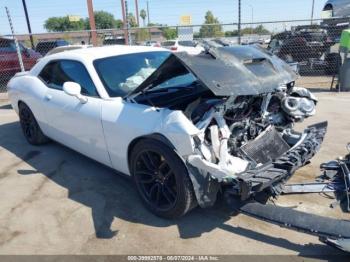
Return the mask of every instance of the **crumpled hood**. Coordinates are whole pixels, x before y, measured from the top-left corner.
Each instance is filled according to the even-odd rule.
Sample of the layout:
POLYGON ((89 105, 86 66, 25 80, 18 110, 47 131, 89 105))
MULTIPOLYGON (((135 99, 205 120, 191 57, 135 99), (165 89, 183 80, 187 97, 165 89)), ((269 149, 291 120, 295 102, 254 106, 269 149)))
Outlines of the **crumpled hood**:
POLYGON ((233 47, 222 47, 210 49, 209 54, 202 54, 193 56, 186 53, 172 53, 156 71, 151 75, 137 88, 128 96, 136 94, 156 86, 165 81, 174 77, 186 74, 190 72, 196 77, 201 84, 211 90, 217 96, 225 96, 256 95, 264 93, 273 92, 280 87, 296 80, 297 76, 291 68, 287 64, 277 57, 268 53, 261 48, 253 46, 235 46, 233 47))

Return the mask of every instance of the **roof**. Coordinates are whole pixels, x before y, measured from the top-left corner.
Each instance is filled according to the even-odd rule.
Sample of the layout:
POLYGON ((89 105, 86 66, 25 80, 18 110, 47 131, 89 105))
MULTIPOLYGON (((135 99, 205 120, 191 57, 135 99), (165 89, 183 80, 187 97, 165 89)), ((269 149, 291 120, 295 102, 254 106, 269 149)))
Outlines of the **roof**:
POLYGON ((30 72, 35 75, 39 73, 45 64, 50 61, 58 59, 68 59, 80 61, 86 64, 91 64, 94 60, 102 58, 135 53, 164 51, 169 52, 169 50, 157 47, 145 46, 137 46, 115 45, 110 46, 96 47, 92 47, 80 49, 71 50, 45 56, 32 68, 30 72))
POLYGON ((111 46, 95 47, 79 49, 71 50, 56 54, 50 55, 50 59, 55 59, 82 58, 92 60, 108 57, 128 54, 135 53, 147 52, 158 51, 168 51, 167 49, 163 49, 158 47, 142 46, 138 46, 116 45, 111 46))

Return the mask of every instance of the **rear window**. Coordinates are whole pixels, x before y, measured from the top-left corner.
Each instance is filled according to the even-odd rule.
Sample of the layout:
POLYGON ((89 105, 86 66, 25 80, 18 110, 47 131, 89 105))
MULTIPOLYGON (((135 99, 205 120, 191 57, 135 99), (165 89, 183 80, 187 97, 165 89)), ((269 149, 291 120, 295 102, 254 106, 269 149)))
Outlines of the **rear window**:
POLYGON ((176 42, 174 41, 165 41, 167 42, 163 42, 162 45, 163 46, 174 46, 176 42))
POLYGON ((310 33, 305 33, 304 38, 305 36, 306 41, 311 42, 321 42, 325 40, 326 36, 324 33, 320 32, 308 32, 310 33))
POLYGON ((196 43, 192 41, 179 41, 179 43, 178 41, 179 45, 189 47, 195 47, 196 45, 196 43))

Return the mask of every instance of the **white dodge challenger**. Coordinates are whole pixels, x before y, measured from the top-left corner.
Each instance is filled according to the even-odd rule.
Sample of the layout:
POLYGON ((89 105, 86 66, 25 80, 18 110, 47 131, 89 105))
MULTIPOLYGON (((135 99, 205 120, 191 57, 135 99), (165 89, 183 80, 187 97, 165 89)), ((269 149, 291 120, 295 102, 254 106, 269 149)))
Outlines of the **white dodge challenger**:
POLYGON ((122 173, 132 176, 142 200, 153 213, 162 217, 173 218, 183 215, 195 206, 207 207, 213 205, 219 192, 242 201, 252 199, 263 201, 280 193, 280 187, 297 169, 305 164, 319 150, 326 128, 326 122, 311 126, 302 133, 293 131, 293 124, 315 114, 316 98, 305 89, 294 87, 296 75, 284 62, 258 48, 246 46, 212 48, 196 56, 180 53, 174 54, 164 49, 149 47, 111 46, 73 50, 50 55, 41 59, 31 71, 17 74, 8 84, 8 93, 14 110, 18 113, 25 138, 33 145, 56 141, 122 173))

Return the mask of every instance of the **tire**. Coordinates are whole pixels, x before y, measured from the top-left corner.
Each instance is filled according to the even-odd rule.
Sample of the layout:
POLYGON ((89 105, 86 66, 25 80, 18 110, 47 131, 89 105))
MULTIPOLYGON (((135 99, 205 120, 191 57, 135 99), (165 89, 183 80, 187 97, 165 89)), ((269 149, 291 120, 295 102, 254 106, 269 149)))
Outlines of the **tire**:
POLYGON ((19 103, 19 114, 20 122, 24 136, 29 143, 33 145, 40 145, 45 144, 49 142, 49 138, 44 135, 33 114, 29 107, 24 103, 19 103))
POLYGON ((158 216, 169 219, 181 217, 197 205, 192 184, 189 177, 187 169, 183 162, 172 149, 163 143, 156 140, 146 139, 137 143, 131 152, 130 165, 131 173, 139 194, 146 207, 153 213, 158 216))

